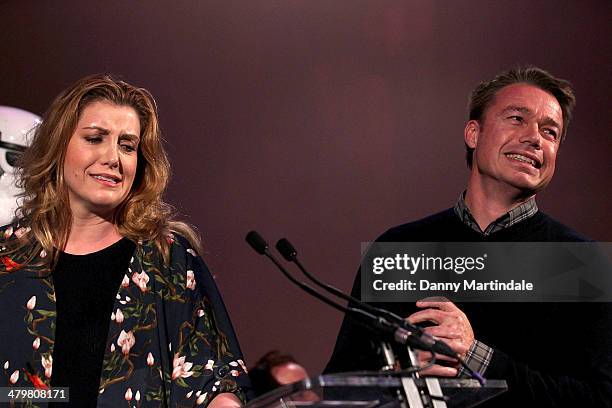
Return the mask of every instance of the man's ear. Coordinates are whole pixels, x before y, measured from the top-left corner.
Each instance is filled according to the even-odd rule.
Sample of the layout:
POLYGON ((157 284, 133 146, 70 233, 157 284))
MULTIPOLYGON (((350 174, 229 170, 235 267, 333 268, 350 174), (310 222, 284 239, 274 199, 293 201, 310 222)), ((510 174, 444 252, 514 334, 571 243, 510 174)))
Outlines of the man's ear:
POLYGON ((478 142, 478 138, 480 131, 480 123, 476 120, 471 120, 467 122, 464 131, 464 139, 465 143, 469 148, 474 149, 476 148, 478 142))

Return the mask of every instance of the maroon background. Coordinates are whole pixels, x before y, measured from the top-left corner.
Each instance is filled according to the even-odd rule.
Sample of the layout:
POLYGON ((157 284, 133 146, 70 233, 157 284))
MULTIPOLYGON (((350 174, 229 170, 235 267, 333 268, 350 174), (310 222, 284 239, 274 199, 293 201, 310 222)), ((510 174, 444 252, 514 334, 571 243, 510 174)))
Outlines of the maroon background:
POLYGON ((83 75, 108 71, 151 90, 158 102, 162 126, 173 165, 173 183, 166 197, 203 232, 208 262, 215 273, 249 363, 272 347, 291 352, 313 373, 321 371, 333 347, 341 316, 289 285, 272 266, 252 252, 242 240, 247 231, 256 227, 271 241, 287 235, 298 248, 306 265, 326 280, 348 291, 360 258, 360 242, 373 239, 386 228, 451 206, 466 183, 462 134, 467 93, 479 82, 514 64, 533 63, 574 82, 579 102, 568 140, 561 149, 555 180, 539 200, 542 209, 583 233, 601 240, 610 240, 610 128, 611 4, 607 1, 361 1, 351 0, 173 1, 3 1, 0 7, 0 104, 20 107, 40 114, 60 90, 83 75))

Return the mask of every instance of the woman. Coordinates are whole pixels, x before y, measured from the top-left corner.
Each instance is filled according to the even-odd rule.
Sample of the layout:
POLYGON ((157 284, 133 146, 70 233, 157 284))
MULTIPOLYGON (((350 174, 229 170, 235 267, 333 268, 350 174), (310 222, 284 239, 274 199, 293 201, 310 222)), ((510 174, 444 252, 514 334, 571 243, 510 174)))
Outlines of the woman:
POLYGON ((59 95, 47 111, 20 165, 19 184, 24 191, 19 220, 0 230, 0 309, 2 316, 0 359, 4 377, 0 386, 43 388, 69 386, 72 405, 105 407, 130 406, 239 406, 249 385, 241 353, 224 306, 210 274, 197 252, 199 244, 195 233, 185 224, 171 220, 171 207, 161 200, 169 178, 169 166, 160 136, 155 101, 147 91, 102 74, 82 79, 59 95))

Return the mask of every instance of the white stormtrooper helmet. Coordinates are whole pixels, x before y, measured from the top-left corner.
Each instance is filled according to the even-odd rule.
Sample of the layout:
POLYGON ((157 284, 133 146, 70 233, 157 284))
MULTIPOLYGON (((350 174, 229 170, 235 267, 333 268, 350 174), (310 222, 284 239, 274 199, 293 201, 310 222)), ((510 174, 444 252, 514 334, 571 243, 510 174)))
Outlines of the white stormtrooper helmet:
POLYGON ((5 106, 0 106, 0 226, 9 223, 14 217, 15 210, 17 206, 17 194, 20 192, 15 185, 15 164, 21 153, 26 149, 29 144, 29 133, 41 122, 40 117, 27 111, 16 108, 5 106))

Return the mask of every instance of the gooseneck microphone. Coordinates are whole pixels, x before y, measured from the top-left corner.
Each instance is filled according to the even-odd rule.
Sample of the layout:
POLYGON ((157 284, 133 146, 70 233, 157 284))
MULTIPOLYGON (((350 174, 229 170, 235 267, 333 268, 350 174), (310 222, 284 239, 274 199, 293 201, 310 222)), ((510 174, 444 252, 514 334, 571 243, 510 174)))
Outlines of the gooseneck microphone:
POLYGON ((263 255, 270 259, 281 272, 293 283, 311 295, 328 305, 351 316, 360 324, 386 338, 404 344, 408 344, 417 347, 411 333, 395 324, 389 322, 383 318, 369 313, 363 310, 356 308, 344 306, 328 298, 309 285, 303 282, 298 280, 289 273, 269 250, 267 242, 255 231, 250 231, 245 238, 246 241, 258 254, 263 255))
POLYGON ((352 296, 348 295, 336 288, 323 282, 307 271, 297 257, 297 251, 286 238, 279 240, 276 245, 277 249, 287 261, 295 263, 304 275, 316 285, 335 296, 351 302, 348 306, 344 306, 325 296, 306 283, 298 280, 290 274, 270 252, 267 242, 255 231, 250 231, 245 239, 256 252, 269 258, 288 279, 303 290, 332 307, 345 313, 361 325, 400 344, 406 345, 457 359, 468 372, 482 384, 486 381, 479 373, 474 371, 444 342, 426 333, 420 328, 409 323, 404 319, 390 311, 372 306, 352 296), (360 308, 350 306, 351 303, 360 307, 360 308))
MULTIPOLYGON (((355 307, 348 306, 344 306, 325 296, 309 285, 297 279, 289 273, 269 250, 267 242, 255 231, 250 231, 245 238, 245 239, 256 252, 269 258, 285 276, 293 283, 311 295, 332 307, 349 315, 361 324, 371 329, 373 328, 385 337, 401 344, 406 344, 413 347, 429 351, 433 351, 433 343, 423 341, 420 336, 415 336, 415 334, 394 322, 390 322, 383 317, 355 307)), ((443 354, 456 358, 456 354, 451 350, 450 356, 445 349, 443 354)))
POLYGON ((295 263, 304 275, 316 285, 322 288, 327 292, 359 306, 359 307, 373 315, 384 317, 389 319, 400 327, 404 328, 412 337, 415 343, 414 347, 429 351, 433 351, 439 354, 454 358, 459 358, 458 354, 453 351, 445 342, 437 340, 417 326, 411 324, 407 321, 399 316, 387 310, 375 307, 347 294, 332 286, 321 281, 308 271, 299 260, 297 256, 297 250, 285 237, 277 241, 276 248, 287 261, 295 263))
MULTIPOLYGON (((330 293, 343 299, 358 305, 365 310, 374 315, 386 317, 399 326, 405 329, 404 334, 412 337, 411 342, 413 347, 436 353, 457 359, 467 372, 483 386, 486 382, 483 376, 469 367, 459 354, 455 352, 443 340, 437 340, 432 336, 426 333, 419 327, 411 324, 406 320, 396 314, 384 309, 375 307, 341 291, 334 287, 321 281, 312 274, 308 272, 298 258, 296 248, 285 238, 281 238, 276 245, 277 249, 287 261, 295 263, 305 276, 317 285, 330 293)), ((406 344, 406 341, 400 341, 401 344, 406 344)))

